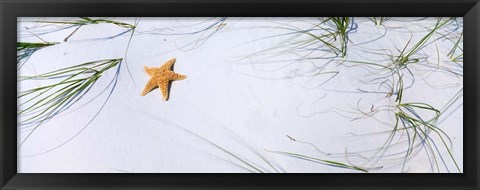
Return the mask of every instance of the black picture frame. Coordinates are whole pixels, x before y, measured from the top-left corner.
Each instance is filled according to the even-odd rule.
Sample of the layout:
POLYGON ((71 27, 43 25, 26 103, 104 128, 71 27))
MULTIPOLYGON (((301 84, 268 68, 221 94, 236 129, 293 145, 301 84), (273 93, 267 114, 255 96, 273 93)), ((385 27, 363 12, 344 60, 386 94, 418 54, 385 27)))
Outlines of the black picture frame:
POLYGON ((220 0, 118 0, 114 1, 100 0, 0 0, 0 41, 1 45, 0 84, 0 189, 116 189, 122 188, 141 189, 151 188, 168 189, 259 189, 263 188, 274 189, 474 189, 479 189, 479 118, 479 68, 480 4, 478 0, 314 0, 220 0), (257 17, 274 16, 390 16, 414 17, 421 16, 447 16, 464 17, 464 102, 464 173, 460 174, 85 174, 27 174, 17 173, 16 80, 16 51, 17 17, 31 17, 63 16, 68 17, 88 16, 95 17, 120 17, 211 16, 253 16, 257 17))

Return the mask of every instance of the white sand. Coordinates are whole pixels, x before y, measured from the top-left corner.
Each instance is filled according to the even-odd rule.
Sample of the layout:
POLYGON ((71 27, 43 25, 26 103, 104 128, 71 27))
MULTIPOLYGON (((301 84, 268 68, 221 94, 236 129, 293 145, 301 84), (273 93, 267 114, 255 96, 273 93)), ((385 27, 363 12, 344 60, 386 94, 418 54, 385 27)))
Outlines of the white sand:
MULTIPOLYGON (((348 163, 344 153, 381 148, 390 133, 377 135, 351 136, 391 130, 394 121, 393 112, 378 114, 376 118, 391 124, 386 126, 371 118, 355 120, 341 116, 356 117, 361 115, 333 112, 336 108, 356 112, 357 103, 361 110, 368 112, 373 104, 377 107, 394 103, 396 96, 386 97, 386 93, 375 94, 335 92, 340 91, 358 92, 356 88, 385 92, 376 85, 366 85, 359 82, 373 77, 364 67, 347 67, 331 64, 323 71, 340 73, 322 85, 332 75, 301 76, 327 60, 277 61, 288 59, 298 59, 299 55, 285 53, 249 55, 278 45, 293 36, 266 37, 287 32, 285 30, 272 28, 290 25, 306 28, 309 24, 300 21, 319 22, 312 18, 227 18, 224 27, 207 39, 212 30, 189 35, 172 35, 199 30, 215 23, 219 19, 199 18, 142 18, 138 25, 125 58, 125 54, 131 31, 109 40, 104 38, 115 35, 127 30, 112 24, 83 25, 67 42, 62 42, 76 27, 39 36, 44 40, 62 43, 36 51, 18 73, 22 75, 38 74, 90 61, 109 58, 124 58, 115 89, 98 116, 85 128, 104 103, 111 88, 88 104, 82 106, 107 87, 114 76, 116 68, 110 69, 81 101, 38 128, 20 148, 18 160, 18 173, 98 172, 158 173, 167 172, 249 172, 245 164, 210 143, 214 143, 265 172, 360 172, 353 170, 338 168, 270 152, 279 151, 296 153, 316 158, 348 163), (175 72, 189 76, 186 80, 173 82, 168 102, 163 101, 158 88, 144 97, 139 95, 149 78, 143 70, 143 66, 159 66, 172 57, 176 57, 175 72), (321 150, 338 156, 326 156, 310 145, 298 141, 312 143, 321 150), (73 139, 62 146, 55 148, 78 134, 73 139), (296 138, 297 142, 290 140, 286 135, 296 138)), ((385 37, 369 43, 362 43, 380 37, 386 29, 381 26, 375 26, 367 18, 355 18, 358 30, 349 34, 348 60, 367 61, 376 58, 361 51, 368 49, 401 49, 413 34, 410 47, 428 32, 423 27, 432 27, 437 19, 394 18, 384 23, 388 29, 385 37)), ((463 86, 463 79, 437 70, 415 67, 414 71, 417 77, 413 87, 404 92, 405 102, 425 102, 439 109, 449 101, 463 86), (458 84, 447 88, 435 88, 431 86, 458 84)), ((445 131, 453 141, 452 152, 461 169, 463 164, 463 99, 449 109, 454 113, 442 115, 438 127, 445 131)), ((402 172, 402 154, 391 157, 385 157, 373 164, 359 157, 349 156, 348 161, 360 167, 384 167, 369 172, 402 172)), ((447 62, 452 44, 445 40, 439 40, 420 51, 429 56, 428 61, 434 64, 447 62)), ((421 148, 419 153, 408 161, 403 172, 433 172, 425 149, 421 148)), ((25 31, 25 27, 37 34, 42 30, 37 23, 22 22, 19 26, 19 41, 40 42, 38 38, 25 31)), ((450 172, 458 172, 438 138, 433 136, 450 172)), ((24 90, 43 83, 37 81, 30 83, 20 83, 19 89, 24 90)), ((134 18, 114 18, 114 20, 134 24, 134 18)), ((385 154, 404 150, 409 146, 405 143, 385 154)), ((21 140, 28 135, 28 130, 18 134, 21 140)), ((441 172, 447 172, 442 162, 438 159, 441 172)), ((38 18, 22 18, 22 20, 38 20, 38 18)), ((367 152, 364 156, 374 156, 373 152, 367 152)))

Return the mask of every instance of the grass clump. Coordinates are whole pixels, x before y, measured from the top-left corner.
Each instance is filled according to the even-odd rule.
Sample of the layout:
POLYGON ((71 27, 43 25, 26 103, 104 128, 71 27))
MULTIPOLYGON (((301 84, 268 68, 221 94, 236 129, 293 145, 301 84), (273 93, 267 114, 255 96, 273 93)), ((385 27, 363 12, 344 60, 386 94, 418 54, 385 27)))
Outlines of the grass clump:
POLYGON ((372 17, 372 19, 371 19, 374 23, 376 26, 383 25, 383 24, 387 19, 387 17, 372 17))
MULTIPOLYGON (((424 148, 429 156, 429 157, 434 165, 439 169, 438 163, 440 158, 448 172, 449 168, 445 163, 444 155, 443 157, 441 150, 436 141, 439 140, 445 151, 447 151, 448 155, 455 165, 456 168, 460 173, 461 171, 455 159, 452 154, 449 146, 452 142, 449 136, 441 129, 436 125, 442 113, 441 111, 426 103, 418 102, 409 102, 407 103, 403 102, 404 89, 402 77, 400 74, 397 86, 395 104, 395 110, 394 114, 395 118, 395 123, 388 140, 386 141, 391 142, 396 134, 396 133, 400 132, 407 137, 407 141, 408 145, 404 156, 404 160, 402 170, 403 171, 407 161, 410 158, 424 148)), ((389 142, 386 147, 391 146, 389 142)))
POLYGON ((401 50, 399 55, 395 56, 394 63, 395 64, 400 66, 404 66, 409 63, 414 63, 418 62, 418 59, 411 59, 411 56, 417 53, 423 48, 427 45, 427 43, 432 36, 442 27, 453 20, 453 18, 450 18, 442 21, 442 18, 438 18, 436 24, 430 32, 428 33, 409 49, 407 50, 410 40, 407 43, 402 50, 401 50))
POLYGON ((305 59, 309 59, 313 57, 315 59, 329 59, 339 57, 345 58, 347 54, 347 46, 349 41, 348 37, 349 33, 355 31, 357 27, 352 17, 326 17, 324 18, 318 18, 318 20, 314 22, 308 21, 303 21, 298 24, 307 24, 306 28, 287 24, 279 27, 274 27, 274 29, 278 29, 285 30, 285 33, 267 37, 267 38, 280 37, 288 37, 288 39, 277 46, 272 48, 263 50, 255 53, 255 55, 261 54, 262 55, 273 53, 283 54, 288 53, 298 55, 305 59))
POLYGON ((43 48, 57 44, 59 43, 43 42, 39 42, 35 43, 29 42, 17 42, 17 69, 21 68, 21 67, 25 61, 26 62, 31 55, 37 51, 43 48))
POLYGON ((352 28, 351 23, 353 22, 353 18, 347 17, 330 17, 328 20, 335 25, 336 30, 333 37, 336 38, 334 39, 339 38, 340 40, 340 51, 341 57, 345 57, 347 54, 348 33, 352 28))
POLYGON ((17 115, 19 116, 19 121, 17 124, 24 129, 33 128, 27 138, 34 130, 53 117, 69 108, 83 97, 103 75, 108 70, 117 66, 121 63, 122 59, 104 59, 106 60, 101 60, 89 62, 33 76, 19 76, 18 80, 20 81, 31 80, 35 82, 39 82, 45 80, 56 82, 48 84, 43 84, 39 86, 21 91, 17 93, 17 100, 19 100, 17 115))

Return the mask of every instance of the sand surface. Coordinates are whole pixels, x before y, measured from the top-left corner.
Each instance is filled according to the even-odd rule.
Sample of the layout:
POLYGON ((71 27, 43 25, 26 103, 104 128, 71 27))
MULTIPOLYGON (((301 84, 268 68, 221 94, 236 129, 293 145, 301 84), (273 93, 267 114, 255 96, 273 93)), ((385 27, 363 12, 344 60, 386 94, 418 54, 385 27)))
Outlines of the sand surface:
MULTIPOLYGON (((19 71, 19 75, 35 75, 95 60, 124 58, 119 65, 107 71, 84 97, 68 109, 38 127, 19 149, 18 173, 98 172, 103 173, 225 172, 362 172, 355 170, 335 167, 278 153, 277 151, 299 154, 313 158, 340 162, 368 168, 370 172, 458 172, 438 136, 432 135, 443 158, 437 157, 440 171, 432 164, 430 151, 423 147, 403 165, 408 142, 391 147, 381 158, 376 150, 384 146, 395 122, 394 111, 381 112, 371 118, 363 115, 378 107, 394 104, 396 95, 388 97, 386 88, 364 82, 376 78, 367 67, 352 63, 335 61, 320 69, 332 54, 315 52, 307 55, 311 48, 296 52, 283 49, 285 43, 308 38, 301 34, 294 34, 285 27, 308 28, 319 19, 313 18, 171 18, 111 18, 117 21, 132 24, 139 21, 134 34, 127 29, 113 24, 97 24, 81 26, 65 43, 64 38, 73 32, 77 27, 63 29, 56 25, 47 26, 43 23, 25 22, 40 20, 74 20, 79 18, 20 18, 18 42, 42 42, 33 33, 46 41, 60 43, 39 50, 33 54, 19 71), (149 79, 142 67, 158 67, 170 58, 177 58, 173 71, 189 76, 186 80, 173 82, 170 91, 170 99, 164 102, 158 88, 143 97, 139 95, 149 79), (361 93, 361 89, 378 93, 361 93)), ((436 22, 436 18, 393 18, 385 22, 383 26, 376 26, 367 18, 355 18, 356 29, 350 33, 346 60, 381 62, 382 57, 364 52, 374 49, 387 49, 398 53, 411 38, 409 47, 426 35, 436 22)), ((439 110, 463 88, 463 78, 433 67, 412 66, 415 83, 404 92, 404 102, 425 102, 439 110)), ((463 171, 463 100, 459 99, 440 117, 437 127, 443 130, 452 140, 451 151, 459 166, 463 171)), ((453 46, 449 40, 438 40, 427 45, 419 54, 428 56, 427 60, 418 64, 437 64, 452 68, 447 55, 453 46)), ((21 81, 19 91, 47 84, 52 81, 21 81)), ((398 133, 394 143, 407 140, 407 134, 398 133)), ((19 139, 24 139, 32 130, 19 130, 19 139)), ((461 35, 461 28, 449 36, 461 35)), ((463 27, 463 21, 459 18, 459 25, 463 27)), ((433 40, 441 35, 435 34, 433 40)))

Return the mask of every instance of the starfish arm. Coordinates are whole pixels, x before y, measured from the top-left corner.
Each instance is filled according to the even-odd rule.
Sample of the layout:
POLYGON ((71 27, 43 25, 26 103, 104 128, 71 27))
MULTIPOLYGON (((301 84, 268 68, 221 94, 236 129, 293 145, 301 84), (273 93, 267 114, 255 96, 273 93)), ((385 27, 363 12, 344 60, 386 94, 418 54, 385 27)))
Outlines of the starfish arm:
POLYGON ((169 94, 168 89, 169 81, 167 80, 161 80, 163 81, 159 81, 157 84, 159 87, 162 93, 163 98, 164 100, 168 100, 169 94))
POLYGON ((173 80, 182 80, 187 78, 187 76, 186 75, 182 75, 177 73, 174 73, 172 79, 173 80))
POLYGON ((160 70, 170 70, 173 65, 176 61, 176 58, 173 58, 169 60, 163 64, 160 68, 160 70))
POLYGON ((142 93, 141 92, 141 96, 144 96, 152 90, 157 87, 157 84, 155 80, 153 80, 153 78, 149 80, 144 89, 142 93))
POLYGON ((147 74, 152 77, 155 76, 155 68, 149 68, 146 66, 144 66, 144 69, 147 74))

